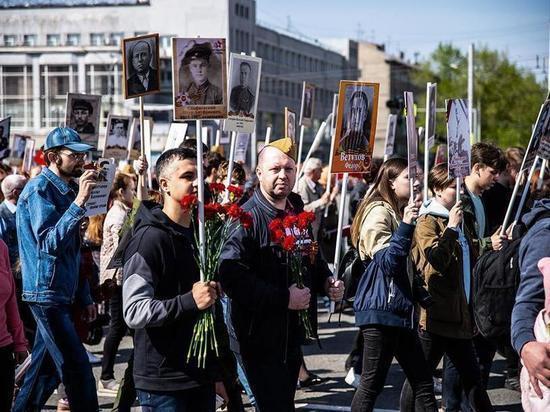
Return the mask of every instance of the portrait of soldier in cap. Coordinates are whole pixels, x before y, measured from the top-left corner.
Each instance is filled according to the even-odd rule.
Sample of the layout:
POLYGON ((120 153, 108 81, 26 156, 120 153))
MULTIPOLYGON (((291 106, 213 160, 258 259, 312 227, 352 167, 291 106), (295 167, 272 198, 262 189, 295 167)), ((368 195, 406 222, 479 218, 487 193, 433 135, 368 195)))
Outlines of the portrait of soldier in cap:
POLYGON ((99 128, 101 95, 76 94, 68 93, 67 101, 66 126, 76 130, 81 137, 89 143, 97 143, 96 139, 97 139, 99 128), (90 139, 95 141, 93 142, 89 142, 90 139), (88 139, 84 137, 88 135, 88 139))
POLYGON ((212 57, 212 47, 209 41, 202 43, 197 43, 186 52, 182 61, 182 65, 185 71, 184 78, 188 76, 188 83, 183 85, 182 89, 187 97, 186 105, 216 105, 223 104, 223 96, 221 88, 212 83, 209 78, 209 71, 211 67, 210 61, 212 57))
POLYGON ((255 95, 252 88, 256 86, 252 82, 252 76, 253 74, 252 63, 245 61, 241 61, 239 65, 239 70, 238 74, 239 84, 233 87, 230 94, 230 108, 232 112, 238 112, 249 113, 253 110, 255 101, 255 95))

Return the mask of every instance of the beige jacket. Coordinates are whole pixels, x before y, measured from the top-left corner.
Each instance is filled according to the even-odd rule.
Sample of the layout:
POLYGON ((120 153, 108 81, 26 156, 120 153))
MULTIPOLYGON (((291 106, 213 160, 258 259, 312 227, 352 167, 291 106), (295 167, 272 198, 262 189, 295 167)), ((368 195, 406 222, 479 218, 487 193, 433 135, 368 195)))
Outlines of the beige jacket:
POLYGON ((392 235, 397 230, 400 220, 396 214, 388 203, 383 201, 375 201, 367 206, 361 226, 358 248, 360 255, 363 260, 367 257, 371 259, 375 253, 388 246, 392 235))
POLYGON ((112 279, 116 272, 116 279, 117 285, 121 286, 123 275, 122 270, 106 269, 118 246, 119 240, 119 233, 130 210, 130 208, 123 203, 117 200, 115 200, 112 207, 108 212, 104 221, 103 234, 103 241, 100 253, 100 285, 108 279, 112 279))

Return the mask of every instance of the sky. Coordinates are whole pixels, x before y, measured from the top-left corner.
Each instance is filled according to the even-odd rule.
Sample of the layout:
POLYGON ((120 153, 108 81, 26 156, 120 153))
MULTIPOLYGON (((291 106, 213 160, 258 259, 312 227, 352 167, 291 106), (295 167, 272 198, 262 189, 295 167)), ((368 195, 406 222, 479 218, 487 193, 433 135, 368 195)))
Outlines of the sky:
POLYGON ((409 1, 395 0, 257 0, 257 21, 276 28, 289 29, 312 39, 335 38, 347 38, 367 40, 385 44, 388 51, 393 54, 404 51, 406 59, 414 61, 416 52, 419 59, 427 58, 440 42, 449 42, 466 51, 470 43, 506 52, 510 59, 535 74, 540 81, 545 81, 548 67, 550 19, 550 0, 464 0, 460 1, 424 0, 409 1))

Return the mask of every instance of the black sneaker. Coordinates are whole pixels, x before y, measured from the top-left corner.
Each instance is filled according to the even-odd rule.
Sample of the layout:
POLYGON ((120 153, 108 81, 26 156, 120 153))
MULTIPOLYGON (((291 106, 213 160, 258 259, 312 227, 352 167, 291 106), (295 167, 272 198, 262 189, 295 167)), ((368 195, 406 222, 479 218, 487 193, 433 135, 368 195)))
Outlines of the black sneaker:
POLYGON ((507 378, 505 381, 504 386, 506 389, 512 390, 517 392, 521 392, 521 388, 519 378, 515 377, 511 378, 507 378))

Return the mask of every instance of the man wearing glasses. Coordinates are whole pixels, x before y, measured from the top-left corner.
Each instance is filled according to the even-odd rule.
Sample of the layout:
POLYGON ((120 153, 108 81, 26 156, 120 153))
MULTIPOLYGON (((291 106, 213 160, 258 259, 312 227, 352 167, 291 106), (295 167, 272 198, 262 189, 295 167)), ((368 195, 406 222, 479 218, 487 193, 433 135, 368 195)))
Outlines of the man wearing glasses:
POLYGON ((75 302, 83 306, 88 322, 96 318, 96 311, 91 299, 88 283, 78 286, 80 259, 80 221, 85 215, 85 205, 95 184, 95 171, 83 170, 86 154, 92 147, 82 142, 77 132, 70 128, 55 128, 48 134, 44 148, 44 155, 47 165, 38 176, 28 181, 19 198, 16 218, 23 284, 22 299, 28 303, 37 324, 37 330, 32 353, 32 361, 26 374, 24 383, 14 405, 13 411, 40 410, 58 385, 60 378, 65 387, 69 403, 80 411, 98 411, 98 404, 94 379, 87 355, 73 324, 71 306, 75 302), (73 181, 79 177, 79 186, 73 181))

